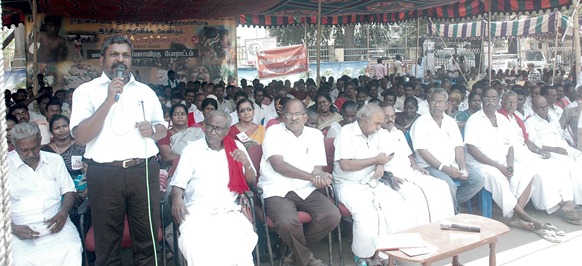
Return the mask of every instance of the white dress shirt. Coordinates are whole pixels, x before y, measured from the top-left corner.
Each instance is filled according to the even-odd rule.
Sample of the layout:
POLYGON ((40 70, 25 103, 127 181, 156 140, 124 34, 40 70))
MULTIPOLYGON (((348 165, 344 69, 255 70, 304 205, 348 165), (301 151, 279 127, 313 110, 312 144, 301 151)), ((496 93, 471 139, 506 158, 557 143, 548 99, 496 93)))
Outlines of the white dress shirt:
POLYGON ((290 191, 294 191, 300 198, 305 199, 315 190, 315 186, 310 181, 284 176, 273 169, 269 158, 275 155, 282 155, 285 162, 305 172, 311 173, 316 166, 323 166, 327 165, 326 157, 323 138, 321 131, 308 127, 304 127, 302 133, 299 137, 295 136, 291 131, 287 129, 284 123, 271 126, 267 129, 263 143, 263 155, 261 159, 260 170, 259 187, 263 188, 265 198, 276 196, 284 197, 290 191))
MULTIPOLYGON (((159 101, 154 91, 146 85, 137 81, 130 74, 130 81, 124 86, 123 91, 119 98, 118 102, 114 103, 106 117, 102 128, 95 138, 87 143, 85 157, 99 163, 104 163, 135 158, 148 158, 155 155, 159 152, 154 140, 148 137, 144 138, 134 124, 147 120, 153 125, 166 125, 159 101)), ((81 85, 76 89, 73 97, 74 105, 72 110, 70 128, 74 129, 83 121, 93 115, 106 99, 108 91, 108 86, 111 80, 103 73, 100 77, 81 85)))
MULTIPOLYGON (((440 128, 429 112, 419 117, 411 127, 410 134, 415 150, 426 149, 439 161, 445 165, 457 166, 455 159, 455 148, 464 146, 459 127, 454 119, 444 114, 440 128)), ((419 166, 425 168, 431 166, 416 152, 416 160, 419 166)))

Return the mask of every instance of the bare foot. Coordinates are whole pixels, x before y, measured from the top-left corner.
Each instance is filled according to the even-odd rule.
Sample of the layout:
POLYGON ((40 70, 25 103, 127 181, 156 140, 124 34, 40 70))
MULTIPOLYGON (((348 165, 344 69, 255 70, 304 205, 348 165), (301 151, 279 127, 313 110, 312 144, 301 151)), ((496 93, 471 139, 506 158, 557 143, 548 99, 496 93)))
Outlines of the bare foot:
POLYGON ((535 227, 535 224, 531 222, 527 222, 521 219, 516 218, 512 218, 509 222, 509 226, 517 228, 528 231, 532 231, 535 227))

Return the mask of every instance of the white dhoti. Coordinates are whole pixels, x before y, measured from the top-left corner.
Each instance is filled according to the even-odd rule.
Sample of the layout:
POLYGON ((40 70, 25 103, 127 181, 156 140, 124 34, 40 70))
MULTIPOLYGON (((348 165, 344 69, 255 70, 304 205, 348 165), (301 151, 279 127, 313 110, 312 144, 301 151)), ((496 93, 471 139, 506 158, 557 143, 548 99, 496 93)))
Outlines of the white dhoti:
POLYGON ((249 221, 242 213, 237 210, 220 210, 208 213, 207 211, 198 211, 194 208, 189 208, 189 214, 179 228, 180 234, 178 242, 180 250, 187 261, 189 265, 198 265, 202 266, 211 265, 224 265, 253 266, 253 261, 252 252, 257 242, 258 237, 254 231, 252 225, 249 221))
MULTIPOLYGON (((532 183, 532 192, 539 181, 539 177, 525 165, 518 162, 514 162, 514 171, 513 175, 509 180, 496 168, 492 166, 476 162, 467 162, 470 175, 478 175, 484 177, 484 188, 488 191, 492 193, 492 198, 502 210, 504 217, 511 217, 513 214, 513 210, 517 203, 517 199, 521 196, 531 181, 532 183)), ((531 191, 527 198, 531 197, 531 191)))
POLYGON ((403 198, 400 194, 384 184, 380 183, 374 188, 367 185, 355 184, 341 184, 336 187, 339 201, 351 212, 353 221, 353 233, 352 250, 355 255, 362 258, 367 258, 373 256, 375 252, 375 248, 371 239, 377 235, 388 234, 407 229, 416 226, 416 219, 414 210, 403 198))
POLYGON ((572 185, 573 193, 573 200, 575 204, 582 204, 582 152, 576 149, 570 147, 566 150, 568 151, 568 156, 555 153, 551 153, 551 158, 559 160, 565 164, 566 168, 569 172, 570 181, 572 185))
POLYGON ((410 182, 404 182, 401 186, 399 191, 405 200, 414 211, 416 216, 416 224, 419 225, 426 224, 444 219, 454 215, 454 207, 449 188, 446 182, 428 175, 424 175, 416 171, 411 172, 403 177, 410 182))
POLYGON ((68 218, 63 228, 59 233, 46 235, 34 240, 20 240, 14 234, 12 237, 12 253, 13 265, 17 266, 21 265, 64 266, 78 266, 82 264, 82 247, 79 235, 75 227, 68 218))
POLYGON ((516 161, 520 162, 533 171, 539 176, 539 183, 532 188, 532 192, 531 201, 535 208, 540 210, 544 210, 551 214, 560 208, 560 203, 564 201, 572 201, 573 197, 572 172, 566 161, 570 159, 564 156, 566 160, 560 160, 554 156, 548 159, 541 159, 538 155, 533 153, 528 150, 520 150, 516 149, 516 161))

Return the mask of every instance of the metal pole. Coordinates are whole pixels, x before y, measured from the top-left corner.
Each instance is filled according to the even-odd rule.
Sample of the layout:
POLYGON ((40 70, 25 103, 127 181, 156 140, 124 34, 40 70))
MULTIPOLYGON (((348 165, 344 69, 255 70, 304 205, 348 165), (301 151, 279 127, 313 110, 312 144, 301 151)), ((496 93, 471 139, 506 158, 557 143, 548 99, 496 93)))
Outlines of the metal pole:
POLYGON ((408 33, 406 28, 406 24, 404 24, 404 38, 405 52, 402 59, 404 60, 406 58, 404 57, 405 55, 407 59, 409 57, 408 50, 408 46, 407 39, 408 33))
POLYGON ((488 72, 487 74, 489 78, 489 85, 491 85, 492 77, 491 72, 492 72, 491 68, 492 54, 492 50, 491 31, 491 0, 489 0, 488 9, 488 15, 489 17, 487 26, 488 42, 488 72))
POLYGON ((304 30, 304 43, 308 48, 308 41, 307 43, 308 37, 308 25, 307 23, 308 17, 305 17, 304 30))
POLYGON ((558 25, 559 17, 557 17, 555 22, 556 26, 555 40, 555 44, 554 48, 555 48, 554 56, 554 60, 553 67, 551 84, 554 85, 554 82, 556 74, 557 57, 558 47, 558 38, 559 32, 558 28, 559 24, 558 25))
MULTIPOLYGON (((581 70, 581 57, 580 46, 579 23, 578 19, 579 17, 579 0, 573 0, 574 11, 573 14, 573 28, 575 52, 575 70, 573 74, 578 80, 578 74, 581 70)), ((577 149, 582 149, 582 128, 579 126, 577 130, 578 138, 579 140, 577 144, 577 149)), ((577 84, 581 81, 577 80, 577 84)))
MULTIPOLYGON (((307 54, 307 63, 309 64, 310 59, 309 54, 308 34, 308 17, 305 17, 304 26, 304 43, 307 54)), ((309 70, 307 73, 307 77, 309 78, 309 70)))
POLYGON ((318 0, 318 12, 317 23, 318 21, 317 30, 317 36, 316 40, 317 44, 317 82, 318 88, 320 85, 321 78, 320 75, 320 64, 321 38, 321 1, 323 0, 318 0))
POLYGON ((416 48, 416 52, 414 60, 413 59, 414 65, 414 74, 415 78, 419 78, 415 76, 418 74, 417 73, 418 61, 417 63, 419 56, 419 47, 420 29, 420 18, 417 18, 417 29, 416 48))
POLYGON ((33 37, 33 66, 32 70, 33 74, 33 94, 35 95, 38 93, 39 87, 37 76, 39 74, 38 59, 39 46, 38 45, 38 28, 37 9, 37 5, 36 0, 33 0, 32 3, 33 27, 32 31, 33 37))
MULTIPOLYGON (((0 147, 1 152, 0 155, 0 161, 3 161, 0 165, 0 189, 2 198, 0 202, 0 242, 2 246, 0 248, 0 265, 12 265, 12 238, 13 236, 11 226, 11 214, 10 207, 11 203, 8 182, 9 173, 8 172, 8 165, 7 161, 8 157, 8 145, 6 140, 7 136, 5 115, 7 107, 4 103, 5 101, 5 97, 4 94, 0 96, 0 140, 1 138, 0 147)), ((0 84, 4 85, 4 68, 0 66, 0 84)), ((0 31, 0 36, 4 41, 5 31, 0 31)), ((4 54, 0 52, 0 62, 3 62, 4 54)), ((0 48, 5 49, 3 48, 1 43, 0 48)))
POLYGON ((370 25, 368 24, 366 28, 367 30, 367 60, 368 60, 372 59, 370 57, 370 25))

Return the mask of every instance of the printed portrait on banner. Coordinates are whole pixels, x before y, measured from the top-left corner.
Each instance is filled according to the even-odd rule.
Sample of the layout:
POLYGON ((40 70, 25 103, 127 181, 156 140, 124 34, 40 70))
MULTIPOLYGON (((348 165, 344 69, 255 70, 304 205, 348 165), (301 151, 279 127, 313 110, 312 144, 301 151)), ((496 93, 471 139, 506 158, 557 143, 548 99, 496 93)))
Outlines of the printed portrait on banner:
POLYGON ((222 81, 233 85, 236 81, 236 23, 234 19, 189 20, 161 22, 133 22, 107 21, 67 18, 39 15, 37 26, 38 32, 36 46, 34 41, 32 17, 28 17, 26 25, 27 41, 27 58, 28 68, 27 83, 30 87, 34 78, 33 69, 34 56, 36 52, 39 73, 44 75, 45 85, 54 87, 55 91, 61 89, 75 88, 81 84, 101 75, 100 50, 103 40, 112 35, 122 35, 127 37, 133 42, 134 50, 131 69, 134 76, 143 83, 157 85, 168 85, 167 72, 173 69, 179 82, 203 81, 216 83, 222 81))

